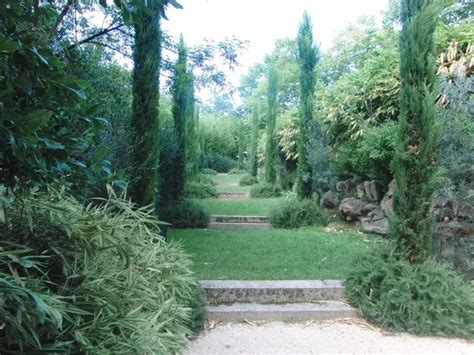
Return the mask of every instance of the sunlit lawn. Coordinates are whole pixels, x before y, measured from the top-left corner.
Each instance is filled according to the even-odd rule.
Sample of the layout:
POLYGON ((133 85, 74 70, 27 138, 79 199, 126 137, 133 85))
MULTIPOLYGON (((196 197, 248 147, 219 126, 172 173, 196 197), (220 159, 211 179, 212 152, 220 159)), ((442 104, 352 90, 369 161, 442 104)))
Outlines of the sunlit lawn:
POLYGON ((270 212, 283 198, 268 198, 258 199, 236 200, 223 200, 212 198, 210 199, 196 200, 208 210, 211 215, 245 215, 268 216, 270 212))
POLYGON ((351 269, 352 262, 371 250, 379 242, 383 242, 381 238, 348 232, 340 233, 332 233, 324 232, 320 227, 296 230, 282 230, 278 229, 268 230, 241 231, 203 230, 170 230, 170 239, 181 241, 194 262, 193 268, 199 279, 344 279, 351 269))

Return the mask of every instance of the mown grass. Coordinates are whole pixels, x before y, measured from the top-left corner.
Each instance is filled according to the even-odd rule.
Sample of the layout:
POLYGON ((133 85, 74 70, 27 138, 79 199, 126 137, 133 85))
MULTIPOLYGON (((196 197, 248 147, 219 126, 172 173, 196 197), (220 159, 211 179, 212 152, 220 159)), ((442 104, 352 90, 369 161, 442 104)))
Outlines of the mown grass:
POLYGON ((247 175, 248 174, 219 174, 217 175, 209 175, 213 181, 217 184, 226 183, 238 183, 243 177, 247 175))
POLYGON ((252 186, 231 186, 221 185, 217 185, 215 186, 218 193, 225 192, 242 192, 249 193, 251 189, 252 186))
POLYGON ((282 198, 249 199, 245 200, 222 200, 213 198, 211 199, 207 199, 199 200, 199 203, 207 209, 211 215, 245 215, 268 216, 273 208, 278 205, 282 198))
POLYGON ((170 230, 170 239, 181 241, 186 251, 190 254, 194 264, 193 268, 198 279, 235 279, 239 280, 262 279, 274 280, 307 279, 345 279, 351 270, 353 261, 365 255, 383 240, 377 237, 348 232, 336 233, 325 232, 320 228, 307 228, 296 230, 281 230, 277 229, 267 230, 242 231, 200 230, 170 230))

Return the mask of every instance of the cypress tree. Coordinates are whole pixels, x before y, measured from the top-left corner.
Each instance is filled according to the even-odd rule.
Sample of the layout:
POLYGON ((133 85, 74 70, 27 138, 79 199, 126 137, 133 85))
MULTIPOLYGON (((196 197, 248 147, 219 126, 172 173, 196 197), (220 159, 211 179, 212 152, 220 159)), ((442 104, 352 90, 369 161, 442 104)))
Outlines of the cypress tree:
POLYGON ((177 149, 176 156, 174 160, 174 178, 171 187, 172 192, 171 195, 174 201, 178 201, 183 197, 186 174, 186 144, 187 140, 186 136, 187 126, 187 122, 194 113, 194 98, 193 79, 191 74, 187 69, 187 54, 183 38, 181 35, 178 47, 178 58, 175 64, 174 69, 173 86, 172 90, 173 96, 173 103, 172 112, 174 120, 177 149))
POLYGON ((241 170, 244 168, 244 158, 245 140, 244 123, 242 118, 239 118, 239 122, 238 125, 239 129, 238 136, 238 169, 241 170))
POLYGON ((195 176, 199 171, 200 166, 199 157, 200 145, 198 133, 199 127, 199 108, 195 107, 190 110, 190 114, 188 119, 187 130, 187 145, 186 143, 187 150, 186 155, 190 164, 190 170, 189 172, 191 176, 195 176))
POLYGON ((254 107, 252 113, 251 137, 250 158, 250 174, 255 177, 257 177, 258 170, 257 151, 258 141, 257 143, 258 137, 258 112, 256 107, 254 107))
POLYGON ((298 149, 297 182, 297 191, 299 199, 311 197, 313 190, 312 171, 308 159, 309 138, 312 130, 320 133, 319 125, 314 119, 313 115, 314 105, 313 98, 315 86, 315 66, 318 60, 318 51, 313 42, 312 23, 308 14, 304 12, 302 21, 300 24, 297 39, 300 76, 300 101, 299 124, 298 149))
POLYGON ((268 72, 267 101, 267 136, 265 150, 265 181, 273 185, 276 181, 276 168, 275 166, 276 162, 277 150, 275 134, 276 119, 277 101, 278 81, 276 72, 274 68, 270 67, 268 72))
POLYGON ((439 137, 439 126, 437 120, 435 104, 435 95, 436 83, 433 35, 437 21, 437 8, 434 0, 403 0, 401 11, 402 29, 400 37, 400 75, 401 79, 400 102, 400 114, 397 151, 393 163, 396 185, 394 196, 394 217, 391 224, 392 232, 397 239, 399 247, 406 253, 406 258, 413 263, 423 262, 429 256, 432 231, 432 223, 429 217, 429 211, 431 198, 436 186, 436 154, 439 137))
POLYGON ((134 62, 133 77, 133 96, 131 125, 135 136, 135 142, 132 155, 134 168, 130 181, 129 191, 133 201, 140 205, 149 205, 155 202, 158 178, 159 150, 158 134, 159 126, 159 79, 161 59, 161 42, 160 13, 164 11, 163 5, 156 1, 152 1, 147 4, 137 5, 132 18, 134 30, 134 37, 133 58, 134 62))

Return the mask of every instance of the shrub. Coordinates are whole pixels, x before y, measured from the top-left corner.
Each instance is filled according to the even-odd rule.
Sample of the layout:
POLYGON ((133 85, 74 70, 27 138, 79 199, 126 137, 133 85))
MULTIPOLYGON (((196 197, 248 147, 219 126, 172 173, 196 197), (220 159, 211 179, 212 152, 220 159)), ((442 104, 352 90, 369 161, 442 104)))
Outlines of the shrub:
POLYGON ((209 176, 203 174, 199 174, 186 182, 185 187, 185 196, 189 198, 196 198, 200 199, 217 197, 218 194, 213 181, 209 176))
POLYGON ((257 185, 253 187, 252 188, 250 192, 251 197, 256 198, 266 198, 277 197, 281 196, 282 191, 280 187, 275 184, 271 184, 263 183, 257 185))
POLYGON ((258 180, 256 177, 249 175, 245 175, 244 178, 243 176, 239 182, 239 185, 242 186, 248 186, 258 184, 258 180))
POLYGON ((226 173, 230 170, 236 166, 236 162, 229 158, 221 155, 217 153, 210 152, 203 156, 203 167, 206 168, 212 169, 220 173, 226 173))
POLYGON ((435 335, 458 336, 474 339, 474 291, 472 287, 464 282, 460 276, 446 266, 432 261, 428 261, 422 264, 411 264, 392 252, 393 246, 376 250, 360 259, 346 281, 346 292, 352 303, 360 308, 364 317, 377 324, 394 331, 404 331, 421 335, 435 335))
POLYGON ((159 215, 161 220, 171 223, 173 228, 205 228, 209 224, 210 216, 207 210, 203 206, 196 202, 188 199, 184 199, 170 207, 161 210, 159 215))
POLYGON ((232 169, 227 173, 233 175, 238 175, 247 173, 247 171, 242 169, 234 168, 232 169))
POLYGON ((201 173, 207 175, 217 175, 218 173, 218 172, 212 169, 208 168, 205 168, 201 170, 201 173))
POLYGON ((281 228, 285 228, 289 229, 315 225, 322 225, 326 224, 326 218, 322 213, 315 199, 306 199, 300 200, 293 197, 283 201, 280 205, 271 212, 270 217, 270 222, 274 227, 281 228))
POLYGON ((64 193, 36 194, 12 203, 6 210, 7 223, 1 226, 4 240, 27 244, 29 248, 2 245, 0 252, 0 279, 2 283, 0 290, 0 310, 5 328, 0 333, 0 343, 12 352, 32 353, 43 352, 76 353, 176 353, 181 351, 191 330, 193 311, 188 307, 195 304, 195 285, 189 269, 190 262, 179 245, 165 243, 157 236, 158 224, 150 208, 136 209, 132 203, 117 196, 109 189, 109 199, 101 199, 86 207, 64 193))

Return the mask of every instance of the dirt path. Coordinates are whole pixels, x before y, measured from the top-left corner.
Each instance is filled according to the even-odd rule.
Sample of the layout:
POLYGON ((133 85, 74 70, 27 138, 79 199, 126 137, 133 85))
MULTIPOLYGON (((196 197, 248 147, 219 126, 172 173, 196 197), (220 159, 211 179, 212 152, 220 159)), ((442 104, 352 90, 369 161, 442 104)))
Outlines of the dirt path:
POLYGON ((453 339, 422 337, 417 337, 405 334, 386 334, 360 321, 338 321, 320 323, 302 324, 268 323, 259 325, 243 324, 220 324, 207 330, 199 337, 191 342, 185 354, 217 354, 221 355, 232 354, 380 354, 458 354, 474 355, 474 343, 459 339, 453 339))

